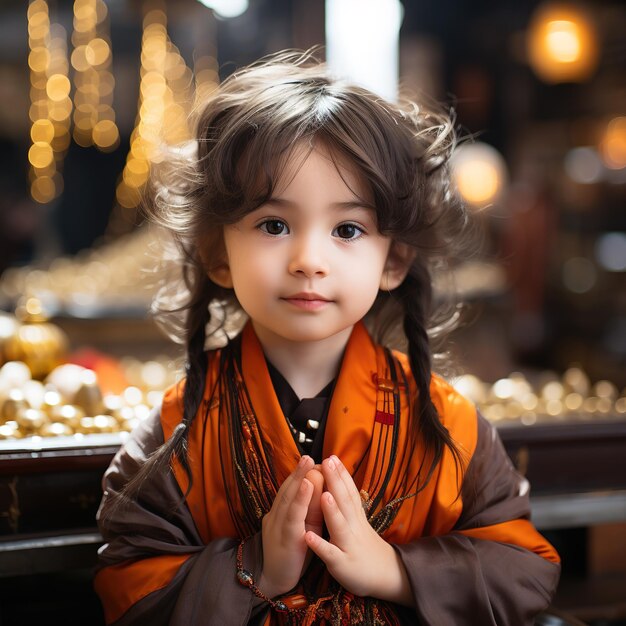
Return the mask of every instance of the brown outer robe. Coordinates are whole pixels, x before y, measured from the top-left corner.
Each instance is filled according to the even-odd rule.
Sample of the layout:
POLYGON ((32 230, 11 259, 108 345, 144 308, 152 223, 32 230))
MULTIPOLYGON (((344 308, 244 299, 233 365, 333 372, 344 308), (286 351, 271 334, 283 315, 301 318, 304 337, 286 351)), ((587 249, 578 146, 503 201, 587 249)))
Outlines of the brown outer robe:
MULTIPOLYGON (((446 626, 532 625, 534 616, 548 605, 557 585, 560 569, 558 555, 529 522, 528 484, 513 468, 494 428, 479 415, 471 405, 440 378, 433 376, 430 393, 444 425, 469 458, 461 477, 460 499, 456 497, 459 485, 450 453, 446 451, 428 486, 418 496, 403 503, 392 526, 382 535, 399 553, 407 571, 417 608, 397 607, 402 623, 446 626)), ((239 541, 227 508, 217 446, 219 432, 218 403, 213 402, 205 425, 198 415, 188 439, 194 483, 185 504, 174 510, 188 483, 180 467, 143 485, 138 501, 116 508, 117 494, 143 461, 168 437, 181 418, 181 386, 170 389, 161 408, 135 431, 114 459, 103 480, 104 495, 98 519, 106 543, 100 550, 101 567, 94 583, 102 600, 108 624, 233 625, 271 623, 268 607, 235 581, 235 551, 239 541)), ((367 446, 379 425, 372 420, 378 398, 372 374, 386 374, 383 349, 373 343, 362 323, 356 325, 350 338, 330 406, 324 442, 324 458, 335 453, 349 469, 359 468, 354 477, 358 487, 368 489, 373 468, 367 446)), ((259 341, 249 323, 242 334, 242 372, 280 483, 295 468, 299 454, 274 393, 259 341)), ((263 564, 259 532, 245 543, 244 565, 258 580, 263 564)), ((207 383, 207 401, 217 376, 218 358, 211 358, 207 383)), ((420 444, 413 449, 409 462, 414 470, 425 454, 420 444)), ((406 356, 396 353, 406 373, 411 375, 406 356)), ((404 402, 401 423, 407 425, 408 413, 404 402)), ((407 429, 399 430, 406 444, 407 429)))

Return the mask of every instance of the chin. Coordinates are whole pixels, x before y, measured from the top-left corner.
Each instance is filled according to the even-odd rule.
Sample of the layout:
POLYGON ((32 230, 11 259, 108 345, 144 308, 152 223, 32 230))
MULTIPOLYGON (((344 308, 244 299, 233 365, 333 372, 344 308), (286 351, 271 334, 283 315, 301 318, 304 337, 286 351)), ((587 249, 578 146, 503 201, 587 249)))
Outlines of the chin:
POLYGON ((291 332, 287 331, 283 328, 279 334, 283 336, 285 339, 296 342, 312 342, 323 341, 340 334, 351 328, 351 326, 338 328, 329 328, 327 324, 317 328, 312 328, 292 329, 291 332))

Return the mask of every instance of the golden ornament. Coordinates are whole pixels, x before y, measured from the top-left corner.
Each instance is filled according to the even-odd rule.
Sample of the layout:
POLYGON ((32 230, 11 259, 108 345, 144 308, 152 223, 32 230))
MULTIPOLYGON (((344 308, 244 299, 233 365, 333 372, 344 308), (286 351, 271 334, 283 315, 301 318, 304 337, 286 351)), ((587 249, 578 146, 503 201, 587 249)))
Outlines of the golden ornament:
POLYGON ((0 364, 1 364, 9 360, 5 355, 5 344, 11 339, 12 339, 17 332, 19 324, 16 318, 9 314, 0 311, 0 364))
POLYGON ((48 322, 40 302, 35 298, 27 298, 18 306, 16 314, 21 323, 15 334, 6 341, 4 348, 6 360, 22 361, 28 366, 34 379, 42 379, 60 363, 66 354, 69 342, 64 332, 57 326, 48 322))
POLYGON ((11 389, 6 397, 0 399, 0 424, 15 419, 19 412, 30 408, 21 390, 17 389, 11 389))

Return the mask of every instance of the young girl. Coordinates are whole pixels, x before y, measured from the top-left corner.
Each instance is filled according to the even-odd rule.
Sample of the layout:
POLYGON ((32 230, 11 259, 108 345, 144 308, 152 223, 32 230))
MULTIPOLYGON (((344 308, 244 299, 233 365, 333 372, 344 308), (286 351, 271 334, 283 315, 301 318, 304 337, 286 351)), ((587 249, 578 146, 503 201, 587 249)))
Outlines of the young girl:
POLYGON ((207 102, 197 122, 197 158, 178 163, 158 182, 152 211, 157 222, 172 230, 179 245, 185 278, 184 303, 187 367, 185 380, 166 392, 161 409, 133 433, 105 475, 99 522, 105 542, 95 583, 109 624, 239 625, 252 624, 416 624, 451 625, 532 624, 534 616, 549 604, 559 576, 559 557, 529 522, 528 485, 513 469, 493 428, 444 379, 432 374, 429 334, 433 320, 431 273, 455 250, 468 220, 450 188, 448 161, 454 142, 451 119, 413 104, 391 104, 364 89, 330 77, 326 69, 308 54, 282 53, 233 74, 207 102), (393 327, 403 328, 408 347, 407 356, 382 346, 382 336, 393 327), (226 335, 225 348, 206 350, 207 340, 226 335), (246 322, 238 335, 231 326, 243 310, 246 322))

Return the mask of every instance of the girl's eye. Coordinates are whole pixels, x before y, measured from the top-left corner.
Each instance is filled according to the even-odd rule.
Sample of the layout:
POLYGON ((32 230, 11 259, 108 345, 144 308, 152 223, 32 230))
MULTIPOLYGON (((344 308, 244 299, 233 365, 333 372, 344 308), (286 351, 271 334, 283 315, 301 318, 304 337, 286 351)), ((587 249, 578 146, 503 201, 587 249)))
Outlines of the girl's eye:
POLYGON ((287 225, 283 221, 276 219, 272 219, 264 222, 258 225, 258 228, 264 232, 270 235, 280 235, 285 234, 288 230, 287 225))
POLYGON ((334 234, 336 233, 339 238, 347 240, 355 240, 364 234, 364 230, 355 224, 351 223, 345 223, 337 226, 333 233, 334 234))

